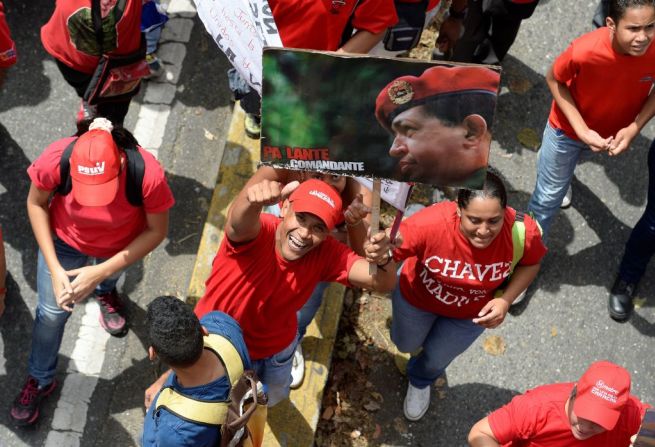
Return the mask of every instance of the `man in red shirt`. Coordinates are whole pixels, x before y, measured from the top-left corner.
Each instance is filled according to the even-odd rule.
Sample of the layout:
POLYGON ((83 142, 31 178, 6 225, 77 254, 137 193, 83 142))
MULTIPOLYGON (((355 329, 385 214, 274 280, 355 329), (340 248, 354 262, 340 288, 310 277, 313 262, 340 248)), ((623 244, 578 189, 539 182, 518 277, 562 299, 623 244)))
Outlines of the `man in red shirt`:
POLYGON ((476 423, 471 430, 468 437, 469 445, 473 447, 501 446, 508 447, 580 447, 587 446, 626 447, 630 445, 630 439, 639 429, 645 411, 649 406, 630 394, 631 379, 629 373, 622 367, 607 361, 600 361, 592 364, 576 383, 564 383, 540 386, 514 398, 511 402, 476 423))
POLYGON ((254 369, 267 390, 270 405, 274 405, 286 397, 289 391, 293 355, 297 344, 297 312, 305 303, 318 283, 322 281, 333 282, 380 291, 389 291, 394 287, 396 266, 390 255, 390 243, 387 235, 381 231, 364 243, 365 259, 357 255, 346 245, 336 241, 330 234, 342 213, 342 203, 338 192, 328 184, 312 178, 299 185, 295 180, 283 188, 279 182, 266 180, 243 189, 229 211, 225 229, 225 235, 213 263, 213 268, 206 284, 206 292, 195 308, 196 314, 200 317, 213 310, 219 310, 235 318, 242 328, 254 369), (261 212, 263 207, 282 201, 281 218, 261 212), (369 262, 379 265, 377 275, 369 275, 369 262))
POLYGON ((6 69, 15 64, 17 59, 15 44, 11 38, 10 32, 5 17, 3 4, 0 0, 0 87, 2 87, 6 74, 6 69))

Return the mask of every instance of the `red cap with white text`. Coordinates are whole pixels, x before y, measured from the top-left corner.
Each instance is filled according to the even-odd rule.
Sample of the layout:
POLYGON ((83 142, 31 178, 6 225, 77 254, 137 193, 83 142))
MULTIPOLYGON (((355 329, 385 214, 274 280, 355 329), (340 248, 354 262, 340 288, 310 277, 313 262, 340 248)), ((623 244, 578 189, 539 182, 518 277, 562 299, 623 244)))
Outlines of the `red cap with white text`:
POLYGON ((322 181, 314 179, 310 179, 302 183, 294 190, 289 199, 295 213, 302 212, 310 213, 317 216, 325 223, 329 230, 332 230, 341 217, 342 209, 342 201, 337 191, 333 187, 322 181))

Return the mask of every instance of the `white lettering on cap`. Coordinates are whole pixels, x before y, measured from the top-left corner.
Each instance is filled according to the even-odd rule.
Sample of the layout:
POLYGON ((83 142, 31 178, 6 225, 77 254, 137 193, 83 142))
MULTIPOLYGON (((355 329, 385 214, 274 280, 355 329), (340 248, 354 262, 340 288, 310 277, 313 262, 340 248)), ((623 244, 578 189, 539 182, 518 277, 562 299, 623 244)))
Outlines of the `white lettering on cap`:
POLYGON ((326 194, 320 191, 316 190, 311 190, 308 195, 312 195, 319 198, 327 203, 333 208, 335 208, 335 204, 333 200, 326 194))
POLYGON ((591 394, 596 396, 611 403, 616 403, 619 392, 615 389, 605 384, 603 380, 598 380, 594 387, 591 390, 591 394))
POLYGON ((94 176, 99 175, 103 175, 105 171, 105 163, 104 161, 101 163, 96 161, 96 165, 92 167, 85 167, 87 166, 78 165, 78 173, 83 175, 94 176))

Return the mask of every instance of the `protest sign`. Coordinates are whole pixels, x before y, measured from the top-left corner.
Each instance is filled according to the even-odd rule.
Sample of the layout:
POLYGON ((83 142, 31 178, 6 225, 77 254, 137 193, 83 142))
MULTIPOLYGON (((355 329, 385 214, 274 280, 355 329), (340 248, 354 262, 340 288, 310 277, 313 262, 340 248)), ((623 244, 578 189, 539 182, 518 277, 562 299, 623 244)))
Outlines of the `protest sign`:
POLYGON ((232 0, 228 1, 212 0, 194 0, 198 14, 208 32, 212 35, 213 39, 242 77, 255 90, 261 94, 262 76, 262 53, 264 46, 283 46, 269 5, 267 0, 232 0))
POLYGON ((261 159, 264 164, 282 168, 331 172, 335 174, 453 186, 481 188, 488 161, 491 138, 491 130, 500 80, 500 69, 496 67, 420 62, 404 59, 390 59, 323 52, 266 48, 264 52, 263 68, 262 137, 261 159))

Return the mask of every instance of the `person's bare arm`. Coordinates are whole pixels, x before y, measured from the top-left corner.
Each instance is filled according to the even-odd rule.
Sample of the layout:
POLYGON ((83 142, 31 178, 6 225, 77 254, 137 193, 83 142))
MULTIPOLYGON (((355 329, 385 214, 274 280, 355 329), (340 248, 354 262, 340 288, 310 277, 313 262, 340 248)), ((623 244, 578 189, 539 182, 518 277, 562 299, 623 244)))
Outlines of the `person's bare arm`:
MULTIPOLYGON (((457 42, 461 37, 464 31, 464 19, 460 17, 454 17, 450 15, 442 22, 437 39, 436 44, 440 52, 447 54, 451 52, 457 42)), ((451 10, 457 13, 463 13, 467 8, 468 4, 468 0, 452 0, 450 10, 451 10)))
POLYGON ((499 447, 500 443, 496 439, 489 424, 487 416, 473 426, 468 436, 468 442, 470 447, 499 447))
POLYGON ((145 390, 144 395, 144 405, 147 411, 150 406, 153 400, 157 394, 162 388, 168 378, 173 371, 170 369, 164 373, 152 384, 145 390))
POLYGON ((615 156, 620 154, 628 149, 633 139, 638 135, 641 130, 655 115, 655 95, 651 90, 651 92, 638 115, 633 122, 618 131, 611 143, 609 149, 609 156, 615 156))
POLYGON ((49 218, 48 200, 51 194, 49 191, 41 190, 32 183, 28 194, 27 203, 27 209, 28 215, 33 232, 38 245, 50 272, 54 295, 59 306, 63 309, 72 312, 72 308, 67 304, 62 302, 64 295, 71 295, 73 291, 69 278, 65 271, 59 262, 56 255, 50 227, 49 218))
POLYGON ((373 47, 379 43, 384 36, 386 29, 378 33, 374 33, 364 30, 358 30, 349 40, 345 42, 343 46, 336 51, 339 53, 352 53, 365 54, 369 52, 373 47))
POLYGON ((225 233, 229 240, 235 243, 240 243, 250 241, 255 239, 259 233, 261 225, 259 217, 264 206, 275 204, 287 198, 300 183, 294 180, 285 186, 276 181, 262 180, 261 182, 248 186, 244 187, 245 193, 240 193, 233 203, 228 213, 228 219, 225 226, 225 233))
POLYGON ((99 283, 144 257, 159 245, 168 234, 169 210, 159 213, 146 213, 146 228, 125 247, 110 258, 101 263, 67 271, 66 274, 75 278, 71 284, 73 293, 63 299, 62 302, 73 303, 85 299, 95 288, 99 283))
POLYGON ((569 89, 565 84, 558 81, 554 75, 553 66, 551 66, 546 75, 546 82, 558 107, 564 114, 580 140, 586 144, 594 151, 608 151, 612 138, 603 138, 594 130, 589 128, 578 109, 569 89))
POLYGON ((389 230, 386 231, 381 231, 367 240, 364 246, 365 255, 365 259, 359 259, 353 264, 348 274, 349 282, 356 287, 382 292, 392 291, 396 283, 396 265, 389 252, 393 247, 389 239, 389 230), (375 275, 371 276, 369 273, 369 263, 374 263, 379 266, 375 275))
POLYGON ((525 266, 517 265, 514 270, 506 287, 501 297, 490 300, 479 312, 479 317, 472 320, 474 323, 490 329, 497 327, 503 322, 510 307, 519 294, 528 288, 535 278, 540 268, 540 264, 525 266))

